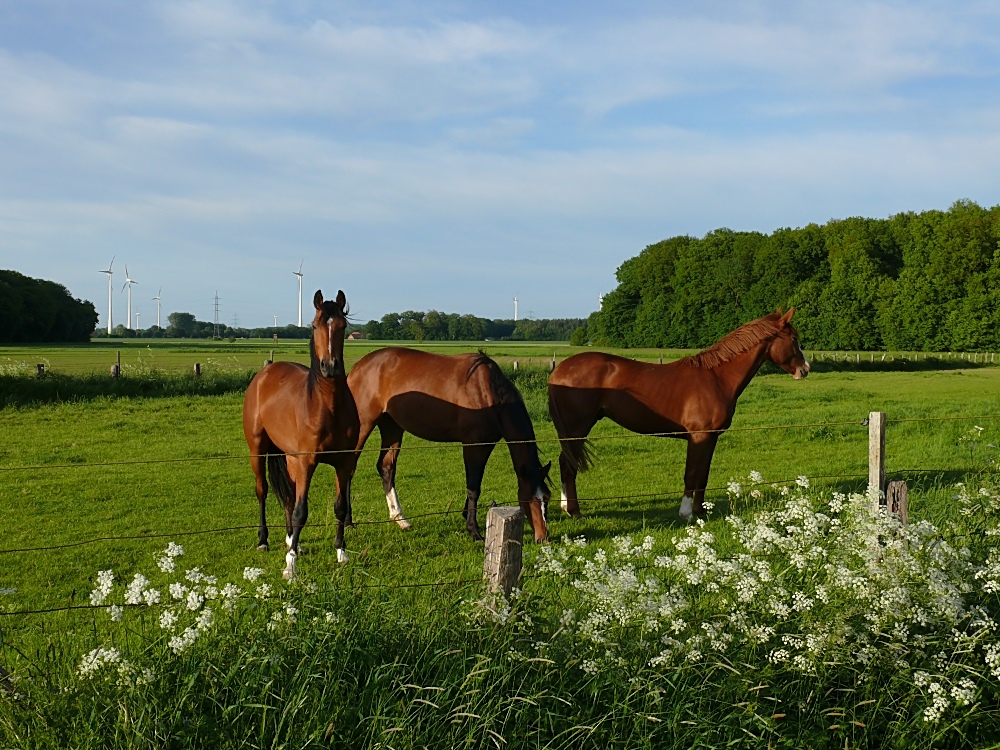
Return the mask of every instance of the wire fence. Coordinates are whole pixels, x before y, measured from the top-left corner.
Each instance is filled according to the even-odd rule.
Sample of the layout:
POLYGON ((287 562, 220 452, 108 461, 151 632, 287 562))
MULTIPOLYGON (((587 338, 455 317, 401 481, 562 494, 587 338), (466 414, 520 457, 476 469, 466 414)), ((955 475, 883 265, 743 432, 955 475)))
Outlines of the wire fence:
MULTIPOLYGON (((142 534, 110 535, 52 545, 0 549, 0 555, 26 554, 75 548, 101 543, 127 541, 141 541, 225 533, 259 529, 257 524, 240 525, 142 534)), ((249 460, 251 455, 233 455, 99 462, 0 467, 0 472, 35 471, 51 471, 67 469, 116 467, 215 461, 249 460)), ((778 431, 832 427, 864 427, 868 421, 866 417, 858 420, 740 427, 700 431, 708 433, 778 431)), ((441 580, 429 582, 382 584, 351 584, 352 589, 404 590, 450 586, 466 587, 483 585, 481 579, 463 579, 460 575, 457 580, 441 580)), ((109 605, 73 604, 60 606, 0 612, 0 617, 26 616, 69 611, 106 610, 109 605)), ((943 422, 978 422, 1000 419, 1000 415, 984 414, 972 416, 924 417, 889 419, 888 424, 943 422)), ((674 496, 677 492, 657 491, 651 492, 607 495, 587 498, 588 502, 603 502, 674 496)), ((691 433, 685 431, 644 434, 626 433, 619 435, 602 435, 579 439, 593 441, 645 439, 651 437, 681 437, 691 433)), ((976 469, 946 469, 916 468, 894 470, 899 475, 969 473, 976 469)), ((857 472, 839 474, 811 475, 810 480, 860 480, 868 478, 868 473, 857 472)), ((783 479, 745 484, 746 489, 769 486, 790 485, 798 481, 798 476, 783 479)), ((462 513, 461 508, 410 515, 408 520, 462 513)), ((402 452, 441 450, 441 444, 409 445, 402 452)), ((372 526, 396 523, 394 519, 355 521, 354 526, 372 526)), ((511 443, 559 443, 559 437, 535 440, 507 441, 511 443)), ((710 494, 729 491, 729 485, 706 487, 705 493, 710 494)), ((321 455, 356 451, 324 451, 317 452, 290 453, 287 455, 321 455)), ((311 528, 331 527, 333 523, 318 522, 307 524, 311 528)), ((381 448, 367 447, 360 452, 377 452, 381 448)), ((494 445, 490 442, 468 445, 494 445)))

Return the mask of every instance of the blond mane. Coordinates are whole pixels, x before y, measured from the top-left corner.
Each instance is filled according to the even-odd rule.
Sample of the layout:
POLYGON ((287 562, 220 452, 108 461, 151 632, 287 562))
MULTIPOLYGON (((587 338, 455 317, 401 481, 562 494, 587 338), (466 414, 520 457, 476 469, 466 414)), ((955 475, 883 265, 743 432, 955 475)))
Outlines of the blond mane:
POLYGON ((702 369, 712 369, 746 352, 764 340, 772 337, 779 332, 778 322, 782 316, 777 313, 773 313, 756 320, 746 323, 728 334, 711 346, 696 354, 682 358, 675 363, 702 369))

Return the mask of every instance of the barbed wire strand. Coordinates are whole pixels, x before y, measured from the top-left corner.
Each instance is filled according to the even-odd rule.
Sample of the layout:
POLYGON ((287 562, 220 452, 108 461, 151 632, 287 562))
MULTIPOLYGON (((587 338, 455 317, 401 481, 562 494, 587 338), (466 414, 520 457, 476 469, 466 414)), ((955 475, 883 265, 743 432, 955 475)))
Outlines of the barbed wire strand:
MULTIPOLYGON (((195 530, 97 537, 63 544, 24 548, 14 548, 0 549, 0 555, 60 550, 104 542, 129 541, 223 533, 234 531, 256 530, 260 527, 255 524, 242 525, 195 530)), ((675 496, 683 492, 680 488, 651 492, 596 496, 582 499, 587 503, 675 496)), ((808 476, 808 480, 849 479, 859 479, 868 477, 868 472, 816 475, 808 476)), ((902 469, 891 472, 897 474, 930 473, 972 473, 967 469, 902 469)), ((754 482, 742 485, 746 488, 796 484, 798 477, 769 481, 754 482)), ((463 508, 409 515, 405 518, 409 521, 436 516, 462 514, 463 508)), ((372 526, 398 523, 396 519, 354 521, 353 526, 372 526)), ((300 528, 319 529, 333 527, 337 522, 318 522, 306 524, 300 528)), ((729 484, 705 488, 705 494, 728 492, 729 484)), ((268 525, 269 529, 287 529, 283 524, 268 525)))
MULTIPOLYGON (((361 450, 347 449, 316 451, 292 451, 269 454, 228 455, 98 462, 78 462, 63 464, 0 466, 0 473, 20 471, 43 471, 61 469, 102 468, 200 462, 247 460, 275 455, 298 456, 329 456, 380 452, 382 448, 365 446, 361 450)), ((713 434, 849 426, 861 427, 867 425, 866 418, 861 420, 720 428, 644 433, 625 433, 617 435, 607 435, 519 440, 507 440, 507 445, 560 443, 569 442, 600 442, 610 440, 626 440, 669 437, 678 438, 694 434, 713 434)), ((982 421, 1000 419, 1000 415, 968 416, 888 419, 889 424, 938 421, 982 421)), ((441 450, 443 445, 469 447, 476 447, 499 444, 500 440, 479 442, 417 445, 400 446, 399 453, 406 453, 425 450, 441 450)))

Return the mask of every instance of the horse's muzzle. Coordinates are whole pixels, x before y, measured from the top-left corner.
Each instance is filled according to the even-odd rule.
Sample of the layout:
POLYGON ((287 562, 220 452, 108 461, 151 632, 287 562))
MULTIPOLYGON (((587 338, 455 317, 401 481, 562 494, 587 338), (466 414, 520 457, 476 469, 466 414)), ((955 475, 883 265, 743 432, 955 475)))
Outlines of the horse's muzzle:
POLYGON ((803 366, 796 368, 793 378, 797 380, 806 378, 810 370, 809 364, 806 362, 803 366))
POLYGON ((330 359, 320 359, 320 371, 323 376, 329 378, 342 376, 344 374, 344 370, 342 361, 338 359, 328 360, 330 359))

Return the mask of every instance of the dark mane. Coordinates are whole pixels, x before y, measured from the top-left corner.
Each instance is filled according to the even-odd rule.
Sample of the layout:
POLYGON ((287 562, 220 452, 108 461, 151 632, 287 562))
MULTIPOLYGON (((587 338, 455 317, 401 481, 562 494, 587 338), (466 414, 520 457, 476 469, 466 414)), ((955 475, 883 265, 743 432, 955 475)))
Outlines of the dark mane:
POLYGON ((728 334, 711 346, 696 354, 679 359, 674 363, 702 369, 712 369, 751 349, 762 341, 775 335, 779 329, 777 324, 781 317, 780 313, 772 313, 759 319, 746 323, 728 334))
MULTIPOLYGON (((504 431, 504 439, 516 445, 518 449, 526 451, 532 460, 532 465, 541 465, 541 457, 535 437, 533 425, 522 397, 517 388, 503 372, 497 363, 480 350, 473 359, 467 372, 467 381, 480 366, 488 367, 490 387, 496 400, 496 405, 507 427, 504 431)), ((551 491, 547 478, 538 477, 537 481, 545 486, 546 491, 551 491)))

